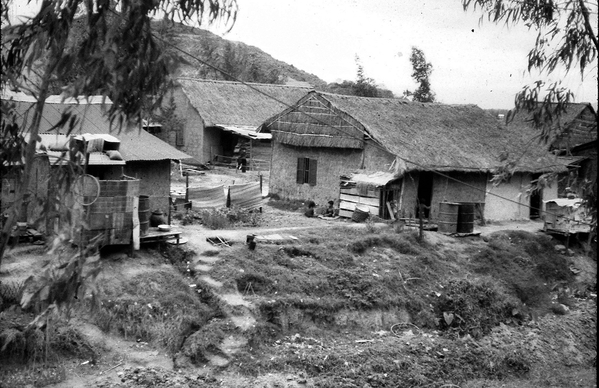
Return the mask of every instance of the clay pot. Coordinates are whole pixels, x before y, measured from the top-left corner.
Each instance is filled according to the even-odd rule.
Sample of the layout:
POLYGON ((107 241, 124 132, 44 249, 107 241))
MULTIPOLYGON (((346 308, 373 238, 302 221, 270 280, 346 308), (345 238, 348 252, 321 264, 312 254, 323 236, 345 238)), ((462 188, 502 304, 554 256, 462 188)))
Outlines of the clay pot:
POLYGON ((153 227, 158 227, 158 225, 167 224, 167 220, 163 212, 159 210, 154 210, 156 211, 153 211, 150 217, 150 226, 153 227))

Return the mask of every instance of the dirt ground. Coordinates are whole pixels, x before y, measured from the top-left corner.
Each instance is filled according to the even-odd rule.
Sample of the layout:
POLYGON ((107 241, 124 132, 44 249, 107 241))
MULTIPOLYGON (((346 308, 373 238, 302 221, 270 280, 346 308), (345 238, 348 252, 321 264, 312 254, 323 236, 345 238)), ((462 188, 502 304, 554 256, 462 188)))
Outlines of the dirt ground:
MULTIPOLYGON (((596 359, 596 292, 586 299, 574 299, 568 313, 564 315, 545 315, 520 326, 499 325, 488 335, 476 341, 468 336, 458 340, 450 340, 435 331, 407 329, 396 333, 389 327, 359 331, 359 337, 349 332, 339 332, 328 338, 315 338, 308 334, 290 333, 253 355, 248 339, 255 332, 260 313, 255 306, 260 298, 228 288, 228 280, 214 275, 223 259, 218 252, 228 249, 207 243, 206 238, 218 236, 234 245, 245 245, 247 235, 257 235, 267 240, 258 241, 257 251, 264 244, 293 244, 293 238, 307 231, 318 237, 318 231, 347 227, 366 231, 366 227, 389 228, 384 224, 369 226, 341 219, 331 220, 304 217, 301 211, 288 212, 265 205, 259 227, 224 230, 212 230, 198 224, 184 225, 174 222, 187 242, 182 248, 196 252, 186 265, 196 273, 197 282, 213 292, 224 314, 219 327, 227 327, 218 352, 206 352, 207 363, 193 366, 184 356, 169 356, 165 350, 150 343, 101 331, 97 324, 82 315, 73 317, 71 322, 100 353, 99 359, 70 359, 63 364, 66 375, 64 381, 46 386, 56 388, 115 387, 315 387, 315 379, 288 366, 268 373, 243 374, 244 364, 260 357, 261 366, 271 358, 270 362, 304 354, 325 374, 335 373, 325 367, 330 360, 346 356, 345 372, 359 367, 351 363, 363 354, 371 354, 375 360, 379 352, 401 352, 412 354, 425 364, 432 358, 450 359, 452 352, 458 354, 465 348, 486 348, 507 352, 524 349, 535 361, 529 373, 533 379, 521 379, 516 376, 505 379, 474 379, 464 384, 462 388, 487 387, 494 388, 505 387, 562 386, 583 387, 596 386, 596 379, 587 360, 596 359), (570 369, 560 377, 552 379, 543 377, 560 364, 570 369)), ((106 284, 124 282, 140 274, 161 271, 177 272, 154 247, 142 250, 129 257, 126 251, 114 252, 103 259, 105 263, 100 280, 106 284)), ((513 230, 539 233, 543 225, 538 222, 515 222, 477 226, 474 231, 481 233, 480 237, 457 238, 425 231, 425 240, 440 251, 450 251, 465 257, 474 249, 483 248, 487 237, 498 231, 513 230)), ((31 274, 40 271, 47 259, 41 246, 23 245, 10 252, 3 261, 0 276, 1 281, 23 281, 31 274)), ((258 174, 243 174, 232 170, 216 174, 208 172, 190 177, 190 186, 200 184, 230 184, 261 179, 258 174)), ((578 270, 577 283, 596 284, 596 262, 578 252, 569 258, 572 267, 578 270)), ((173 176, 173 191, 185 188, 185 178, 173 176)), ((363 387, 389 386, 379 385, 374 379, 363 387)), ((410 386, 429 386, 424 379, 410 386)), ((448 382, 444 387, 458 387, 448 382)))

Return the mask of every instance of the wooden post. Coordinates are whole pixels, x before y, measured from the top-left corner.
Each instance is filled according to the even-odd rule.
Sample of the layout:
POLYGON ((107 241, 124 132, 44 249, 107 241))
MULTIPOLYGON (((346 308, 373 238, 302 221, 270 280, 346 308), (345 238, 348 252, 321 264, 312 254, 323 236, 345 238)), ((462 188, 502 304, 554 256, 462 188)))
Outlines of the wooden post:
POLYGON ((138 215, 139 207, 139 196, 133 196, 133 213, 132 217, 133 219, 133 223, 132 250, 140 250, 140 224, 138 215))
POLYGON ((189 179, 189 174, 187 171, 186 176, 186 184, 185 199, 185 203, 187 203, 189 202, 188 195, 189 179))
POLYGON ((260 192, 262 196, 263 190, 263 177, 261 173, 259 174, 260 188, 260 192))
POLYGON ((419 205, 419 241, 422 242, 423 240, 423 213, 424 207, 420 202, 419 205))

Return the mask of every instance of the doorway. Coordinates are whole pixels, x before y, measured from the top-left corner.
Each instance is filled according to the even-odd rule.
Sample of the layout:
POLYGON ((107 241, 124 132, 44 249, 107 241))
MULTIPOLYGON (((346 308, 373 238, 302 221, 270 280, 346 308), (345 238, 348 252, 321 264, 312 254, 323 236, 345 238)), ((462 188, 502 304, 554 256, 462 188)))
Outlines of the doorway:
MULTIPOLYGON (((542 188, 537 187, 531 192, 530 199, 530 214, 529 218, 534 220, 540 218, 541 214, 542 204, 542 188)), ((533 174, 531 178, 531 184, 535 186, 538 182, 539 177, 540 179, 541 174, 533 174)))
POLYGON ((429 218, 433 189, 433 172, 420 172, 418 186, 417 198, 416 211, 415 213, 417 218, 420 218, 419 206, 417 205, 421 204, 424 206, 422 218, 429 218))

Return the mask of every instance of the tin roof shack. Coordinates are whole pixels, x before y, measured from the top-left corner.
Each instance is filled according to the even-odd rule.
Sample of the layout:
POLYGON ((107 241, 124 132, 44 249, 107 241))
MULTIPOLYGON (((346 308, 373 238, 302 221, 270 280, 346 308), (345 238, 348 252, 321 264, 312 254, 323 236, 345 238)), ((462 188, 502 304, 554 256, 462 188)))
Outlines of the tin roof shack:
POLYGON ((384 219, 394 219, 399 203, 402 180, 393 173, 381 172, 374 172, 360 171, 341 178, 339 201, 339 216, 351 219, 356 207, 366 212, 384 219))
POLYGON ((243 146, 246 150, 250 168, 254 166, 261 169, 268 169, 271 157, 270 133, 258 134, 257 129, 265 120, 286 108, 286 104, 293 104, 311 89, 306 87, 262 84, 250 84, 252 88, 242 83, 188 78, 178 78, 178 86, 172 90, 176 114, 184 123, 179 134, 166 136, 167 142, 185 152, 201 163, 222 161, 227 162, 236 159, 237 153, 243 146), (274 97, 277 101, 266 95, 274 97))
POLYGON ((479 203, 484 209, 486 218, 500 220, 528 218, 530 202, 525 193, 527 186, 533 178, 532 174, 564 169, 546 149, 534 147, 524 153, 523 147, 534 134, 505 130, 492 115, 473 105, 426 104, 398 99, 358 97, 311 91, 294 105, 266 121, 260 131, 273 133, 273 153, 270 177, 270 192, 285 198, 310 199, 321 204, 340 196, 339 177, 360 170, 386 172, 402 178, 400 198, 402 216, 417 217, 417 201, 431 207, 424 216, 434 219, 438 216, 440 201, 479 203), (503 163, 518 160, 513 177, 496 186, 490 183, 491 176, 503 163))
MULTIPOLYGON (((48 135, 48 141, 53 136, 66 136, 66 129, 53 130, 54 126, 59 122, 64 111, 77 115, 78 122, 71 135, 79 135, 88 134, 89 138, 99 138, 92 143, 98 145, 93 148, 89 148, 90 154, 89 168, 87 172, 102 180, 118 180, 124 175, 140 180, 140 194, 150 196, 150 209, 160 209, 166 212, 169 208, 171 160, 189 159, 190 156, 176 149, 154 136, 142 130, 140 126, 130 124, 121 129, 112 127, 104 112, 111 101, 100 96, 77 100, 71 99, 63 101, 60 96, 51 96, 46 101, 39 133, 48 135), (117 147, 120 158, 107 155, 117 147)), ((30 124, 31 116, 27 114, 35 101, 32 97, 20 93, 5 96, 14 101, 26 128, 30 124)))

